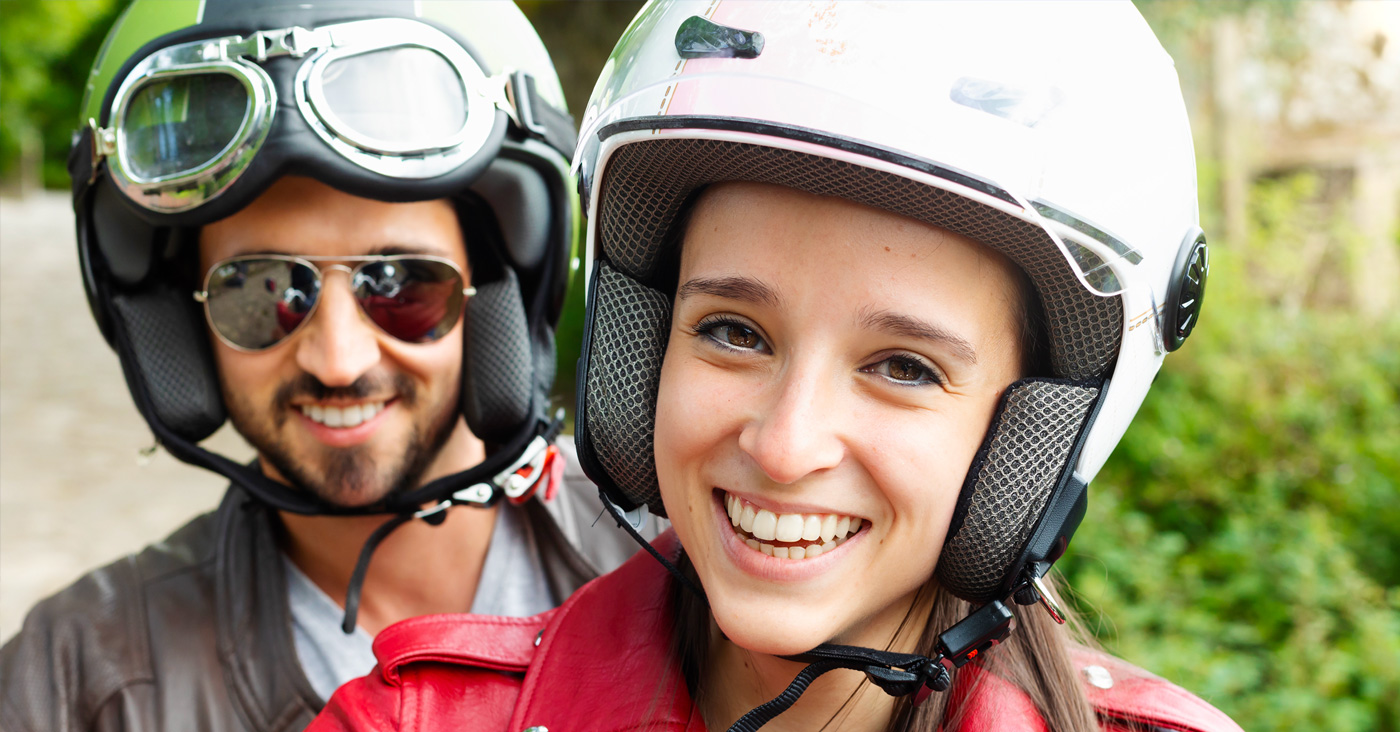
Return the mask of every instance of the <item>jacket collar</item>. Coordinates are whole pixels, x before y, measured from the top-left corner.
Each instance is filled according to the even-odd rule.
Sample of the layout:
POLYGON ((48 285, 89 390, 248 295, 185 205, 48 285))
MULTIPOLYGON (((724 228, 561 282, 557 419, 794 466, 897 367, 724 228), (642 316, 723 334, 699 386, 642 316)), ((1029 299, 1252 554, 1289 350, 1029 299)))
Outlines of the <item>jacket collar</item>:
POLYGON ((215 629, 218 652, 231 700, 254 730, 302 729, 323 705, 304 674, 296 656, 280 546, 272 510, 253 499, 239 487, 230 486, 216 514, 217 540, 214 557, 215 629))
MULTIPOLYGON (((509 730, 537 726, 551 729, 619 731, 641 726, 659 732, 701 732, 705 729, 670 649, 674 615, 669 574, 648 554, 640 551, 619 568, 582 588, 557 610, 541 634, 537 651, 526 675, 509 730)), ((680 547, 673 532, 666 532, 652 543, 665 556, 677 556, 680 547)))

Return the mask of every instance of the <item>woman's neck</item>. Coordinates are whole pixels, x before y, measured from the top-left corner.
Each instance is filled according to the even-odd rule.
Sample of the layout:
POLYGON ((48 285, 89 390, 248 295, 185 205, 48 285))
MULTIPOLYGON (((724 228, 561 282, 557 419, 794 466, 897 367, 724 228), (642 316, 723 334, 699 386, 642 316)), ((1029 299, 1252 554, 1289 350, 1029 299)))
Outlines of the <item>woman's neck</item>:
MULTIPOLYGON (((720 732, 751 710, 773 699, 784 691, 806 664, 744 649, 727 639, 711 619, 707 655, 701 671, 700 690, 697 701, 707 725, 712 732, 720 732)), ((812 683, 793 706, 764 726, 764 732, 873 732, 887 728, 894 713, 897 700, 865 681, 864 673, 855 670, 837 669, 824 674, 812 683)), ((931 606, 931 598, 914 597, 910 601, 916 606, 907 613, 898 613, 909 622, 875 622, 863 639, 848 641, 856 644, 907 652, 915 651, 931 606), (872 636, 883 638, 883 642, 876 642, 872 636)))
MULTIPOLYGON (((778 696, 804 668, 805 664, 747 650, 719 637, 712 646, 699 702, 707 725, 712 732, 720 732, 752 709, 778 696)), ((893 713, 895 699, 864 681, 864 675, 856 671, 838 669, 824 674, 811 684, 794 706, 764 726, 764 732, 803 731, 872 732, 885 729, 893 713)))

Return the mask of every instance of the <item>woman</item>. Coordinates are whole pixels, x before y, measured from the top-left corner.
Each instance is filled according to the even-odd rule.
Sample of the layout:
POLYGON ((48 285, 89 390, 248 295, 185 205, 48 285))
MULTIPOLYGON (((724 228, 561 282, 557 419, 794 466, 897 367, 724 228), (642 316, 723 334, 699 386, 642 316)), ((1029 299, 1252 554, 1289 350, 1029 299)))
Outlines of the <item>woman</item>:
POLYGON ((684 3, 648 4, 619 43, 587 109, 578 163, 589 206, 590 292, 577 437, 583 462, 615 508, 664 512, 676 529, 626 566, 584 588, 555 612, 524 621, 456 616, 410 620, 379 636, 380 671, 341 690, 319 722, 326 728, 623 729, 962 730, 1239 729, 1220 713, 1177 687, 1071 641, 1049 572, 1084 513, 1086 486, 1128 425, 1166 352, 1179 347, 1197 320, 1208 262, 1197 222, 1191 141, 1172 64, 1130 4, 684 3))

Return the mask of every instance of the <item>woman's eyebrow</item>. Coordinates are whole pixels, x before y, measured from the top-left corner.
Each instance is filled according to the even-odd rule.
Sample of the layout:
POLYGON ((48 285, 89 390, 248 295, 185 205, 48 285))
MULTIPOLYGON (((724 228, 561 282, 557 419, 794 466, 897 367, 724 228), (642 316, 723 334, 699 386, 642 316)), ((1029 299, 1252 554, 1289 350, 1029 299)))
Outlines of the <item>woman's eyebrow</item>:
POLYGON ((859 322, 861 327, 890 333, 898 336, 936 342, 944 345, 950 349, 955 357, 970 364, 976 364, 978 359, 975 350, 967 340, 943 327, 906 315, 883 310, 863 313, 859 322))
POLYGON ((761 281, 750 277, 732 276, 733 277, 701 278, 689 280, 678 288, 677 295, 678 299, 685 299, 696 294, 706 294, 723 298, 765 305, 775 308, 782 308, 782 299, 775 290, 761 281))

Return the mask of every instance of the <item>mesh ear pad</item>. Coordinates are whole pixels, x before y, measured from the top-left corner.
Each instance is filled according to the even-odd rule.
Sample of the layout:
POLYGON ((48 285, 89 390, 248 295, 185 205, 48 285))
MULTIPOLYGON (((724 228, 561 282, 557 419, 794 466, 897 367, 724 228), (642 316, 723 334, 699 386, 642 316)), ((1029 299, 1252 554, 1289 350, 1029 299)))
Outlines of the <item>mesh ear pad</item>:
POLYGON ((158 286, 136 293, 119 293, 111 297, 112 308, 131 344, 135 363, 123 363, 128 381, 140 383, 133 391, 146 393, 154 417, 182 438, 198 443, 223 425, 226 414, 208 340, 198 309, 192 306, 189 294, 166 286, 158 286))
POLYGON ((670 325, 670 300, 664 295, 612 269, 604 260, 597 263, 591 344, 586 369, 584 402, 588 438, 598 462, 623 495, 614 499, 624 506, 648 505, 653 512, 665 516, 658 488, 654 457, 654 427, 660 373, 670 325))
POLYGON ((1000 598, 1008 572, 1014 568, 1059 481, 1098 395, 1099 385, 1042 379, 1024 379, 1009 386, 982 446, 969 470, 936 571, 937 580, 953 594, 976 604, 1000 598))
POLYGON ((501 279, 477 285, 477 294, 469 299, 466 308, 461 406, 469 427, 476 436, 488 443, 503 443, 519 432, 520 426, 530 415, 534 390, 534 355, 531 348, 527 320, 516 275, 510 268, 504 268, 501 279))

